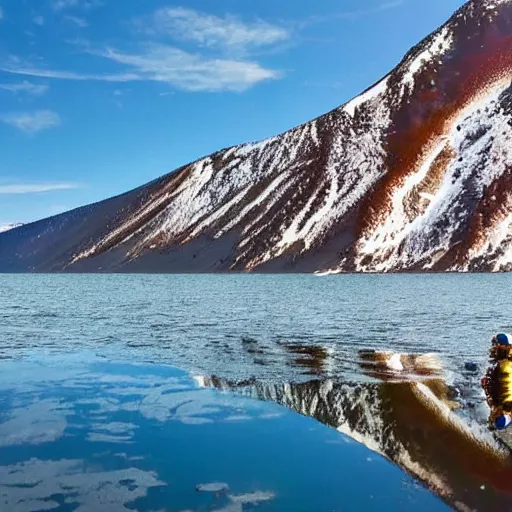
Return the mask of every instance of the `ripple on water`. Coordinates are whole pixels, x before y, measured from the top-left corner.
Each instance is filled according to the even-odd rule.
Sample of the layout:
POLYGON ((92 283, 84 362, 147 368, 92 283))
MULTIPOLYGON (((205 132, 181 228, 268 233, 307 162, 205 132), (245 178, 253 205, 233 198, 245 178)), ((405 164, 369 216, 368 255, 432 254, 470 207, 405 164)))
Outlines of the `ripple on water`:
POLYGON ((309 378, 311 373, 331 377, 358 379, 361 375, 356 363, 358 350, 369 348, 405 352, 437 351, 443 356, 450 371, 459 374, 468 359, 485 365, 488 340, 496 330, 511 330, 512 295, 497 291, 510 289, 511 275, 453 275, 333 276, 322 278, 301 275, 273 276, 247 275, 226 276, 110 275, 1 275, 0 282, 5 293, 0 294, 0 336, 3 342, 0 354, 5 357, 39 348, 56 351, 119 345, 119 354, 127 357, 173 364, 206 374, 219 373, 231 379, 251 375, 261 378, 292 380, 309 378), (321 369, 310 355, 297 357, 289 347, 312 346, 314 351, 325 352, 321 369), (258 347, 247 351, 246 338, 255 340, 258 347))

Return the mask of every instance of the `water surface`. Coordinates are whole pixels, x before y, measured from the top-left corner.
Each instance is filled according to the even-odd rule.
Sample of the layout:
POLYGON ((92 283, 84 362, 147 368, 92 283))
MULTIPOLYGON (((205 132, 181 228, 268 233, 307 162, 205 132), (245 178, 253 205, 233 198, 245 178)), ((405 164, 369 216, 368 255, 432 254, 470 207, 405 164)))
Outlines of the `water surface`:
POLYGON ((443 355, 448 370, 459 376, 465 361, 486 362, 489 339, 498 330, 512 330, 512 293, 512 276, 508 275, 357 275, 318 277, 305 275, 0 275, 0 357, 17 357, 37 347, 57 351, 90 348, 101 351, 102 347, 117 345, 128 360, 168 363, 199 373, 222 375, 227 378, 259 377, 288 381, 317 375, 358 379, 362 376, 357 364, 357 350, 370 348, 406 352, 436 351, 443 355), (301 346, 314 346, 325 352, 322 364, 316 368, 303 364, 312 358, 299 352, 301 346))
POLYGON ((382 510, 441 510, 447 506, 424 489, 428 487, 454 508, 481 510, 512 506, 512 474, 508 478, 508 457, 501 467, 503 453, 485 427, 488 410, 478 382, 486 364, 490 338, 497 330, 512 331, 511 276, 501 275, 354 275, 322 277, 299 275, 274 276, 264 275, 0 275, 0 284, 0 433, 3 440, 0 456, 5 479, 0 495, 7 510, 48 510, 50 504, 57 510, 142 510, 243 510, 256 506, 266 510, 375 510, 375 499, 382 510), (449 415, 449 426, 425 412, 424 388, 388 384, 361 366, 360 351, 369 349, 409 353, 436 352, 443 362, 443 385, 448 385, 459 408, 449 415), (224 484, 218 492, 196 492, 197 484, 224 484), (467 361, 479 364, 476 373, 463 369, 467 361), (203 390, 194 385, 190 375, 202 376, 203 390), (89 362, 80 360, 85 351, 89 362), (106 494, 116 496, 112 504, 106 494))
POLYGON ((385 460, 349 438, 310 419, 273 404, 223 394, 211 389, 201 389, 185 372, 159 365, 140 365, 110 362, 82 352, 72 356, 43 356, 38 353, 24 361, 0 361, 0 510, 15 512, 57 511, 110 512, 133 510, 144 512, 213 511, 240 512, 258 507, 261 511, 327 512, 385 510, 444 511, 448 508, 411 478, 385 460))

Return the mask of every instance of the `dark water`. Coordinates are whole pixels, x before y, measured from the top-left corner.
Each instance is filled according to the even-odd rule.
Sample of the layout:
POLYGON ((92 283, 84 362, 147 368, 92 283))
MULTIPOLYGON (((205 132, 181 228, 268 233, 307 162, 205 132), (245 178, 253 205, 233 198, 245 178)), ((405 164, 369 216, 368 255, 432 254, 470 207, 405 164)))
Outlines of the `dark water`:
POLYGON ((240 511, 252 509, 289 511, 434 510, 512 510, 512 474, 508 454, 485 429, 486 406, 478 382, 487 360, 490 337, 498 330, 512 331, 509 275, 357 276, 316 277, 312 276, 19 276, 0 276, 0 444, 0 510, 25 511, 47 510, 240 511), (423 384, 389 383, 364 370, 358 353, 365 349, 440 354, 443 364, 442 384, 433 386, 437 399, 423 384), (440 404, 447 388, 457 402, 457 411, 448 414, 440 404), (465 361, 478 362, 479 373, 464 372, 465 361), (197 484, 224 484, 208 487, 218 492, 197 492, 197 484), (201 376, 198 386, 189 375, 201 376))

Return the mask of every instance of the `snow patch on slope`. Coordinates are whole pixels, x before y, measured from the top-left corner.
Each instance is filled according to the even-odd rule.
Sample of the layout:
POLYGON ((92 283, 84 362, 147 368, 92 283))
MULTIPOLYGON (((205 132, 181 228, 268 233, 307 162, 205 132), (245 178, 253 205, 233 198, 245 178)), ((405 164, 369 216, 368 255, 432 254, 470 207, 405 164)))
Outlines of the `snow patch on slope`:
POLYGON ((24 224, 20 223, 15 223, 11 224, 0 226, 0 233, 6 232, 22 226, 24 224))
POLYGON ((367 91, 353 99, 344 106, 343 110, 352 117, 354 117, 357 108, 362 105, 374 99, 379 96, 387 90, 388 75, 379 82, 374 86, 367 91))
POLYGON ((270 138, 260 142, 246 144, 227 150, 221 157, 225 165, 215 165, 210 157, 195 163, 189 176, 172 195, 172 201, 152 222, 152 226, 143 240, 131 254, 135 254, 139 249, 152 243, 152 241, 162 236, 168 241, 190 230, 186 242, 207 230, 214 229, 213 237, 217 238, 242 224, 249 213, 264 202, 277 200, 280 185, 289 177, 294 164, 299 158, 298 152, 301 147, 311 144, 319 144, 316 123, 312 122, 297 128, 281 136, 270 138), (275 174, 276 169, 281 169, 280 173, 274 176, 270 184, 232 219, 228 213, 242 203, 252 188, 275 174))
MULTIPOLYGON (((486 257, 491 260, 494 259, 493 272, 508 271, 512 270, 512 213, 508 213, 490 229, 485 231, 485 241, 478 247, 470 249, 467 257, 468 261, 462 270, 469 270, 470 263, 476 259, 486 257)), ((507 204, 503 205, 507 210, 512 211, 512 198, 509 198, 507 204)))
POLYGON ((443 55, 449 51, 453 44, 453 35, 451 29, 447 26, 441 29, 438 33, 433 36, 432 40, 426 48, 412 58, 406 65, 406 70, 402 80, 402 94, 407 86, 411 92, 414 88, 416 74, 422 70, 426 64, 436 59, 440 59, 443 55))
POLYGON ((482 5, 485 8, 489 11, 496 11, 500 5, 510 4, 510 0, 483 0, 482 5))
POLYGON ((509 116, 504 113, 499 103, 500 94, 510 85, 507 81, 502 81, 474 101, 451 122, 452 129, 447 135, 448 144, 455 152, 455 156, 448 165, 441 185, 425 211, 410 223, 405 214, 402 201, 407 191, 416 184, 420 183, 446 142, 441 140, 431 148, 418 171, 409 177, 394 193, 391 210, 370 236, 360 242, 357 261, 357 271, 372 271, 385 272, 408 267, 421 262, 426 270, 436 263, 435 255, 448 250, 453 244, 452 238, 471 213, 465 206, 463 200, 467 195, 466 187, 471 183, 473 200, 479 200, 488 186, 498 177, 504 173, 512 160, 512 128, 509 124, 509 116), (365 255, 372 255, 372 263, 363 263, 365 255))
POLYGON ((362 262, 365 257, 369 255, 381 262, 372 269, 377 272, 384 271, 388 268, 397 266, 399 257, 396 253, 396 249, 412 230, 416 228, 417 221, 410 223, 405 212, 405 198, 417 185, 421 184, 426 177, 432 165, 445 148, 446 144, 446 138, 441 138, 437 143, 432 145, 424 158, 417 171, 409 175, 400 187, 395 188, 391 202, 391 211, 383 223, 379 225, 369 238, 363 239, 360 243, 359 255, 356 261, 356 268, 359 272, 364 269, 362 262))
POLYGON ((218 238, 235 227, 238 224, 255 208, 265 201, 269 197, 278 192, 279 188, 288 176, 286 172, 284 172, 276 177, 264 191, 255 199, 245 206, 239 214, 216 234, 216 238, 218 238))
POLYGON ((344 217, 357 202, 361 200, 371 187, 383 175, 385 152, 382 143, 382 138, 390 122, 390 111, 383 97, 387 80, 385 79, 373 89, 373 93, 364 99, 369 115, 370 122, 356 133, 350 125, 343 124, 332 129, 333 137, 326 167, 324 184, 327 188, 326 198, 318 210, 311 214, 311 207, 320 192, 320 187, 313 191, 308 202, 293 220, 283 231, 280 239, 273 250, 266 254, 258 263, 264 262, 284 253, 288 247, 298 242, 303 242, 303 252, 308 250, 316 243, 320 242, 324 234, 328 232, 333 225, 344 217), (301 229, 298 228, 309 213, 310 216, 301 229))

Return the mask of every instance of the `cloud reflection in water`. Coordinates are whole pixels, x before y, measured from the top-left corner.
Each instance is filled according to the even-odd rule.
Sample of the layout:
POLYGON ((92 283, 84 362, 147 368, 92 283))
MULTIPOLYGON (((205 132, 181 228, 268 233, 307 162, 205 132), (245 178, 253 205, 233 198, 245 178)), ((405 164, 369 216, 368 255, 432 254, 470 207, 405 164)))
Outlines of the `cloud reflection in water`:
POLYGON ((314 510, 370 510, 376 498, 385 506, 397 504, 396 510, 407 510, 413 505, 417 511, 445 510, 444 505, 421 487, 404 490, 403 483, 413 481, 380 458, 369 463, 367 450, 354 444, 327 444, 340 438, 339 434, 278 406, 199 387, 186 373, 167 367, 105 363, 94 359, 89 361, 78 356, 53 358, 42 362, 12 361, 0 363, 0 509, 12 512, 32 512, 36 510, 121 511, 129 510, 179 512, 187 510, 202 511, 242 512, 256 506, 263 511, 293 510, 297 512, 314 510), (227 482, 223 492, 197 492, 199 482, 227 482), (365 483, 368 474, 375 480, 370 493, 365 483))

